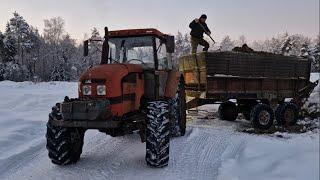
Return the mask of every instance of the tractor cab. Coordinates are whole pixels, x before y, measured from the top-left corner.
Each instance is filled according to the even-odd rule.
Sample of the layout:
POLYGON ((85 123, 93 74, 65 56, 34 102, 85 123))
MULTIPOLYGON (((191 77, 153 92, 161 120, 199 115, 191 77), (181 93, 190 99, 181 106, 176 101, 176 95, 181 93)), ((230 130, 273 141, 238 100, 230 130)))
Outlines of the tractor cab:
MULTIPOLYGON (((105 27, 105 37, 103 49, 102 53, 101 64, 116 64, 120 63, 127 64, 136 64, 140 65, 144 69, 168 70, 173 68, 172 58, 172 54, 174 51, 174 37, 163 33, 155 29, 133 29, 113 31, 109 31, 105 27)), ((88 46, 89 42, 94 41, 90 39, 84 42, 84 51, 85 56, 88 55, 88 46)))
POLYGON ((130 30, 111 31, 108 33, 109 44, 108 42, 109 48, 108 63, 116 63, 135 64, 139 64, 144 69, 156 69, 161 70, 172 69, 172 60, 171 55, 174 50, 174 46, 173 37, 162 33, 155 29, 132 29, 130 30))

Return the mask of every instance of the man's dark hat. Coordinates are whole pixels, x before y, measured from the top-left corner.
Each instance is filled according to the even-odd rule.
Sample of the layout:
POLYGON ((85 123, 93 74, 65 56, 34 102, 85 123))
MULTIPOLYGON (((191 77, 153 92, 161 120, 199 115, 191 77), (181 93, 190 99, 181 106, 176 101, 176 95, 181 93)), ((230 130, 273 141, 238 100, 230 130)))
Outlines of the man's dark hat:
POLYGON ((200 18, 207 19, 207 15, 206 14, 202 14, 200 17, 200 18))

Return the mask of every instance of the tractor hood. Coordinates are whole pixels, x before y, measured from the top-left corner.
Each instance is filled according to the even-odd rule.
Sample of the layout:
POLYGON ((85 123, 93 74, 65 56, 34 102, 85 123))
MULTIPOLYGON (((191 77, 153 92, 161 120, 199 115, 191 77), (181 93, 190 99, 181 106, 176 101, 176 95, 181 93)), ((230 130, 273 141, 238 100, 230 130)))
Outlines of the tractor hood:
POLYGON ((89 69, 81 75, 80 80, 80 82, 85 82, 86 80, 99 81, 104 81, 108 84, 115 84, 112 82, 121 82, 121 79, 128 74, 133 72, 138 73, 142 73, 142 69, 139 65, 129 64, 107 64, 103 65, 99 65, 89 69))

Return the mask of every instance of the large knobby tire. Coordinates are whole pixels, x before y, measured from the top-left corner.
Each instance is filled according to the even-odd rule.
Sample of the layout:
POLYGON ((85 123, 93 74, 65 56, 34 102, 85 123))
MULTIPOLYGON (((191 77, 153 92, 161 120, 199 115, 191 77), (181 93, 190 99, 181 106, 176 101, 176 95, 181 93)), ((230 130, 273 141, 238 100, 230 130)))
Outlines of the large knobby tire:
POLYGON ((277 107, 275 115, 276 115, 276 119, 278 124, 281 125, 291 126, 296 124, 297 121, 299 116, 299 109, 297 105, 293 103, 289 102, 284 102, 277 107))
POLYGON ((258 104, 252 109, 251 114, 251 122, 254 128, 262 130, 268 130, 273 124, 274 118, 274 114, 273 110, 270 106, 266 104, 265 104, 262 103, 258 104))
MULTIPOLYGON (((66 165, 76 163, 80 158, 81 152, 82 154, 83 140, 85 131, 79 128, 68 128, 55 126, 48 122, 47 125, 47 131, 46 135, 47 143, 46 147, 48 151, 48 155, 52 162, 53 163, 59 165, 66 165)), ((49 120, 52 119, 61 120, 62 118, 61 114, 59 110, 59 106, 55 106, 52 111, 49 115, 49 120)))
POLYGON ((148 166, 155 167, 163 167, 168 165, 169 157, 170 132, 170 127, 169 114, 168 110, 169 106, 167 102, 163 101, 155 101, 153 102, 149 102, 147 107, 146 132, 146 161, 148 166))
POLYGON ((170 100, 170 120, 172 125, 171 128, 171 136, 174 137, 184 136, 186 131, 186 101, 185 86, 184 79, 182 78, 180 78, 176 95, 175 96, 175 97, 170 100))
POLYGON ((236 104, 232 102, 228 101, 223 103, 219 106, 218 112, 220 120, 235 121, 238 115, 238 112, 236 104))

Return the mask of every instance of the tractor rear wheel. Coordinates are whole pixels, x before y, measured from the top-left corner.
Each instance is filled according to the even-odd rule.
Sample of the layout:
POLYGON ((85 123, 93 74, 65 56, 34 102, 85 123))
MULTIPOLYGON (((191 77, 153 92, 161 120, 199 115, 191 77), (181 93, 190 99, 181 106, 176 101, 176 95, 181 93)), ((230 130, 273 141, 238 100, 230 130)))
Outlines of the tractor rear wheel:
POLYGON ((184 136, 186 131, 186 101, 185 86, 184 79, 181 77, 179 81, 177 92, 175 96, 175 97, 170 100, 170 117, 172 126, 171 131, 171 136, 174 137, 184 136))
POLYGON ((170 127, 171 127, 169 119, 169 113, 168 111, 169 107, 167 102, 163 101, 155 101, 153 102, 149 102, 147 107, 146 130, 146 161, 148 166, 155 167, 163 167, 168 165, 169 157, 170 131, 170 127))
MULTIPOLYGON (((78 128, 68 128, 55 126, 48 122, 47 125, 47 131, 46 135, 47 143, 46 147, 48 151, 48 155, 52 162, 53 163, 59 165, 66 165, 76 163, 80 158, 81 152, 82 154, 83 141, 85 130, 78 128)), ((52 111, 49 115, 49 119, 61 120, 62 118, 61 114, 59 110, 59 106, 52 107, 52 111)))
POLYGON ((223 103, 219 106, 218 113, 221 120, 234 121, 235 121, 238 115, 238 112, 236 104, 232 102, 228 101, 223 103))
POLYGON ((274 118, 274 114, 273 110, 270 106, 266 104, 265 104, 262 103, 258 104, 252 109, 251 114, 251 122, 254 128, 264 130, 268 130, 273 124, 274 118))
POLYGON ((297 105, 293 103, 289 102, 284 102, 277 107, 276 112, 276 119, 278 124, 281 125, 285 125, 290 126, 295 125, 298 119, 299 113, 299 109, 297 105))

